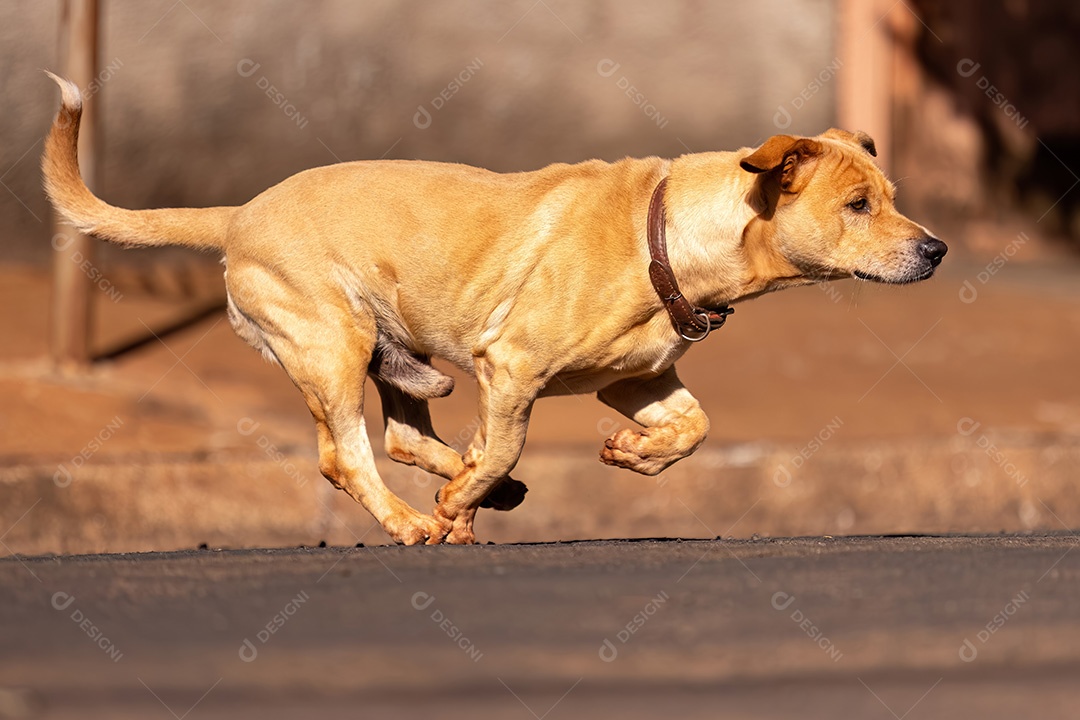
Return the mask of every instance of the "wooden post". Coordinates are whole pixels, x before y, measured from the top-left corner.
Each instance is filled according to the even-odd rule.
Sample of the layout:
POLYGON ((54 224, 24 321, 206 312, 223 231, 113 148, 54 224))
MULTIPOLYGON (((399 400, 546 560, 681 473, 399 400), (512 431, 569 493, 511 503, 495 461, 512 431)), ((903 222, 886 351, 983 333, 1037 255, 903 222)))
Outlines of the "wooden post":
MULTIPOLYGON (((917 136, 920 127, 926 127, 926 123, 917 120, 925 102, 922 73, 917 58, 916 48, 920 32, 919 19, 903 5, 903 11, 897 12, 900 8, 895 8, 890 17, 893 42, 893 85, 892 104, 893 140, 890 171, 895 178, 918 177, 925 172, 920 166, 918 159, 919 155, 913 148, 926 145, 928 139, 917 136)), ((898 199, 898 207, 903 211, 917 211, 921 215, 927 208, 918 208, 919 195, 907 189, 898 199)))
POLYGON ((892 70, 893 54, 892 41, 889 37, 891 14, 898 11, 905 12, 906 6, 899 8, 889 0, 839 0, 837 7, 839 25, 837 43, 839 57, 843 64, 838 74, 837 116, 840 127, 851 131, 860 130, 867 132, 874 139, 878 153, 877 163, 887 172, 891 171, 893 143, 891 94, 894 77, 892 70))
MULTIPOLYGON (((87 269, 93 261, 96 241, 53 219, 53 245, 54 249, 50 345, 53 361, 60 367, 71 369, 86 368, 90 362, 91 295, 93 283, 87 269)), ((76 83, 85 92, 98 73, 98 44, 99 10, 98 0, 63 0, 59 40, 60 74, 76 83)), ((100 138, 97 119, 97 98, 84 98, 79 147, 79 159, 82 175, 92 190, 99 186, 98 149, 100 138)))

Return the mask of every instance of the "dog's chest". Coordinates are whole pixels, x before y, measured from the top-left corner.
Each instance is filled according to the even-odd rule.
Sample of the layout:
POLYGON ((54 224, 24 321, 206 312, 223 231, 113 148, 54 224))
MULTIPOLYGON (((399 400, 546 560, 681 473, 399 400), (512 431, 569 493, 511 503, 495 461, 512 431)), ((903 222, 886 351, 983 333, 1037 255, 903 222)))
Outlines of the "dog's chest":
POLYGON ((620 380, 631 378, 644 378, 658 376, 673 365, 689 348, 690 343, 673 338, 660 338, 636 335, 619 339, 609 347, 605 357, 596 359, 596 363, 589 366, 571 366, 555 375, 547 384, 542 392, 541 396, 553 396, 596 392, 620 380))

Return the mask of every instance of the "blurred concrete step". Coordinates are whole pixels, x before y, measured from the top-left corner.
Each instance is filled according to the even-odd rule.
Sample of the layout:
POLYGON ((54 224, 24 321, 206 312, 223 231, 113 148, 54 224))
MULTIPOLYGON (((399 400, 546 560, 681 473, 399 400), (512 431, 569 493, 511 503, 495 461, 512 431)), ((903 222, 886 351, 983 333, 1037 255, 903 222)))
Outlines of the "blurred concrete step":
MULTIPOLYGON (((529 447, 514 475, 531 487, 524 504, 510 513, 482 511, 476 525, 480 541, 531 542, 587 538, 777 536, 1062 530, 1080 527, 1080 494, 1076 485, 1080 443, 1076 438, 1029 435, 989 437, 976 432, 943 441, 817 443, 798 449, 762 443, 707 447, 654 479, 600 465, 590 445, 529 447)), ((318 475, 315 456, 294 452, 239 456, 217 456, 195 462, 132 459, 118 464, 89 464, 67 473, 54 463, 0 468, 0 530, 5 554, 77 553, 164 550, 198 547, 244 547, 389 542, 365 511, 318 475)), ((416 469, 380 459, 379 470, 389 486, 417 508, 429 511, 440 480, 416 469)))

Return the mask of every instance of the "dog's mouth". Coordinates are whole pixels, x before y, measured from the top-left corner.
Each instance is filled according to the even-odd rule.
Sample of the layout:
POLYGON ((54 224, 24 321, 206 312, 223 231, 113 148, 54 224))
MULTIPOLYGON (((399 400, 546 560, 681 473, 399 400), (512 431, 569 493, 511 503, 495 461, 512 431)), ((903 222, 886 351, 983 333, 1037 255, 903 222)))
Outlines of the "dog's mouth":
POLYGON ((857 270, 853 271, 853 276, 862 280, 870 281, 887 284, 895 284, 899 285, 915 283, 929 278, 935 273, 935 267, 931 265, 920 271, 915 273, 902 276, 898 278, 887 278, 870 273, 857 270))
POLYGON ((915 256, 907 262, 902 274, 896 277, 887 277, 856 269, 852 274, 859 279, 889 284, 906 284, 918 282, 931 277, 949 249, 943 242, 931 236, 923 236, 912 240, 915 256))

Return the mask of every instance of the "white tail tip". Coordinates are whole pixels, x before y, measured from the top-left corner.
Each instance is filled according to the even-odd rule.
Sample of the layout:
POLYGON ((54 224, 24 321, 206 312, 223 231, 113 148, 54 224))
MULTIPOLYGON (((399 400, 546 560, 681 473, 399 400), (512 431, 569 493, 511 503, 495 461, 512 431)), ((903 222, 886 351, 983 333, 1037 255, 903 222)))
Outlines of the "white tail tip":
POLYGON ((69 80, 62 78, 47 70, 43 71, 54 81, 58 84, 62 93, 62 102, 65 107, 77 110, 82 108, 82 95, 77 85, 69 80))

